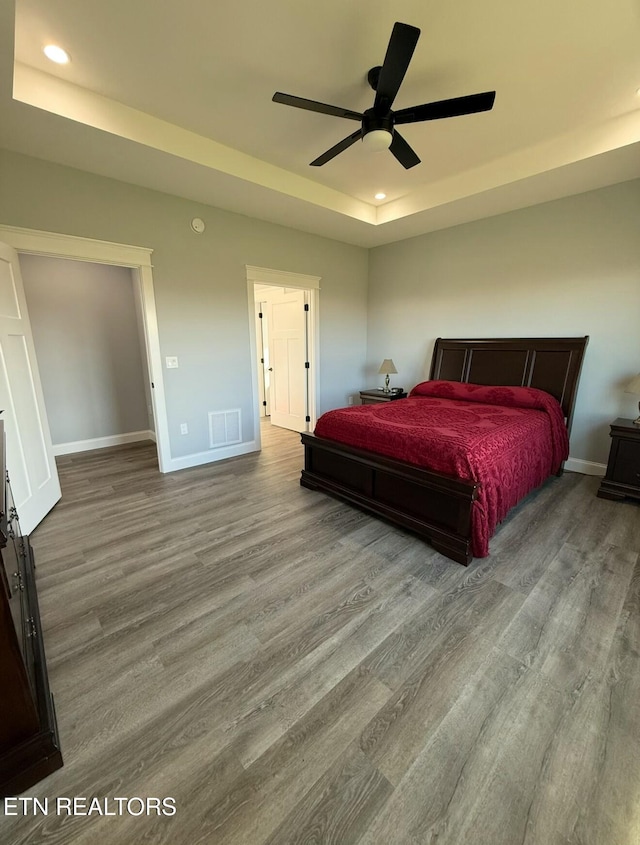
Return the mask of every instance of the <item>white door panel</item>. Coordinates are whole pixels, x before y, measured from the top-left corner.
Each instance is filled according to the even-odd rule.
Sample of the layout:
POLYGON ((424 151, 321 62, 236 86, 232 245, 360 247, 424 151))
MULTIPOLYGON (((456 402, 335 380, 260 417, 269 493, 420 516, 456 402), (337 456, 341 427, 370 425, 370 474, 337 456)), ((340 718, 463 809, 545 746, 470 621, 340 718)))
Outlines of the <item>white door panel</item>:
POLYGON ((10 246, 0 243, 0 407, 5 424, 8 469, 14 498, 24 533, 30 533, 60 498, 60 490, 31 332, 17 254, 10 246))
POLYGON ((287 290, 280 294, 270 297, 268 312, 269 316, 269 328, 271 376, 271 423, 297 431, 307 431, 306 414, 306 382, 307 376, 305 367, 306 353, 306 326, 304 304, 304 290, 287 290))

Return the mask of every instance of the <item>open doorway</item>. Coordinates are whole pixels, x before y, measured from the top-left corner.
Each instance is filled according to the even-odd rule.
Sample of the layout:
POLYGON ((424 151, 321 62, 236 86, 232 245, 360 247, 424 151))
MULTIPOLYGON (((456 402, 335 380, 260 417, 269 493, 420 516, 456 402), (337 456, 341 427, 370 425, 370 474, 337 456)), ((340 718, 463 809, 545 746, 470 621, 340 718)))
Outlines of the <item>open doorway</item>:
POLYGON ((261 448, 262 442, 260 435, 261 425, 272 425, 300 432, 312 430, 316 421, 317 393, 319 380, 317 343, 318 333, 317 321, 318 317, 319 278, 263 268, 247 267, 247 271, 253 387, 256 427, 256 438, 261 448))
POLYGON ((131 269, 115 265, 22 253, 19 261, 54 454, 58 456, 140 441, 156 439, 144 336, 139 286, 131 269))
POLYGON ((19 260, 26 255, 44 256, 125 268, 131 277, 139 330, 140 356, 150 394, 151 417, 149 428, 155 431, 159 471, 166 472, 172 470, 163 382, 151 262, 151 249, 7 226, 0 226, 0 240, 9 244, 17 251, 19 260))
POLYGON ((309 381, 308 340, 308 293, 301 289, 261 285, 256 285, 254 291, 256 306, 256 330, 260 415, 272 425, 300 432, 308 430, 309 381))

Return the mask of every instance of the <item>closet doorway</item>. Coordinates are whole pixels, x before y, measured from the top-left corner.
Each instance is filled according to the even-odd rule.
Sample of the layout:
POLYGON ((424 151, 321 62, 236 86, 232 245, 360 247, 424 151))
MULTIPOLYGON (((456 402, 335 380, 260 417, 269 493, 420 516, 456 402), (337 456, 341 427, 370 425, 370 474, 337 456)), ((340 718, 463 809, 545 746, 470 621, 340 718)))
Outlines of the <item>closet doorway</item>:
MULTIPOLYGON (((28 256, 69 259, 73 262, 84 262, 112 267, 130 275, 135 315, 129 315, 137 323, 139 356, 143 371, 143 379, 149 388, 144 400, 149 422, 142 431, 132 433, 134 437, 154 431, 160 472, 171 471, 171 460, 154 292, 151 259, 151 249, 8 226, 0 226, 0 240, 9 244, 18 252, 18 260, 28 261, 28 256)), ((110 439, 97 437, 99 442, 90 446, 110 445, 110 439)), ((76 449, 74 443, 69 443, 69 448, 60 450, 59 454, 76 449)))
POLYGON ((21 254, 19 260, 52 442, 53 454, 57 456, 147 440, 155 440, 155 427, 146 354, 139 287, 131 268, 39 255, 21 254))
POLYGON ((315 425, 319 376, 318 370, 317 329, 319 278, 263 268, 247 267, 248 295, 250 311, 252 372, 256 427, 256 439, 261 447, 260 422, 300 432, 312 430, 315 425))

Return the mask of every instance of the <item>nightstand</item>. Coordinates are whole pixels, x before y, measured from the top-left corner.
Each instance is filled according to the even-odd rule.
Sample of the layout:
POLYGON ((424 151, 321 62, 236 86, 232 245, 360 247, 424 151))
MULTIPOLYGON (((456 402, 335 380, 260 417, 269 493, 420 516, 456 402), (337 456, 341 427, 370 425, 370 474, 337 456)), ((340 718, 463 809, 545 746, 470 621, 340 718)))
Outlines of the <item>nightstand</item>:
POLYGON ((608 464, 606 474, 600 485, 597 495, 603 498, 621 500, 627 497, 640 499, 640 426, 634 424, 631 419, 619 418, 611 425, 610 435, 612 439, 608 464))
POLYGON ((376 404, 382 402, 387 402, 408 397, 406 392, 386 392, 381 389, 372 389, 360 391, 361 404, 376 404))

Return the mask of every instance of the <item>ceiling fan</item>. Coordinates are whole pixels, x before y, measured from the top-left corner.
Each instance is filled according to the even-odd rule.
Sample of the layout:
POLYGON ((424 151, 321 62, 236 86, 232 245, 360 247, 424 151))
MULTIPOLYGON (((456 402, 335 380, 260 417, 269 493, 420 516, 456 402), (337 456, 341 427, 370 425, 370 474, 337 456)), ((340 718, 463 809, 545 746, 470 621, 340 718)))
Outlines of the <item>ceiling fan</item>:
POLYGON ((492 91, 439 101, 394 111, 392 105, 406 73, 420 35, 420 29, 397 21, 393 28, 383 65, 372 68, 367 75, 368 82, 376 93, 373 107, 362 113, 279 92, 275 93, 272 100, 285 105, 361 122, 360 128, 311 162, 311 166, 322 166, 360 139, 372 150, 389 149, 404 168, 408 169, 420 163, 420 158, 394 127, 400 125, 488 111, 493 107, 496 92, 492 91))

